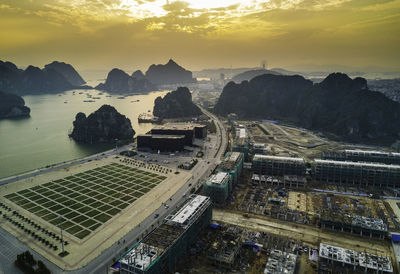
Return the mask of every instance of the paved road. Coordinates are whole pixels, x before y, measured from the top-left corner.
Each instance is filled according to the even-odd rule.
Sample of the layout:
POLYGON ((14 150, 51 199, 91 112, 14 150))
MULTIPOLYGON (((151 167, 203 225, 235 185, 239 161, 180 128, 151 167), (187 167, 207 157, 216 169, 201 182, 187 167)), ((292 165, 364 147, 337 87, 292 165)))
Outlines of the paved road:
POLYGON ((87 266, 77 273, 106 273, 108 267, 111 263, 112 258, 117 257, 124 252, 125 246, 132 246, 136 241, 137 235, 141 235, 145 230, 153 224, 156 224, 158 220, 162 221, 164 217, 171 213, 173 209, 183 203, 187 196, 190 195, 190 191, 192 187, 199 188, 202 183, 212 172, 219 163, 224 154, 227 143, 227 135, 222 123, 217 117, 202 109, 204 113, 212 119, 213 119, 217 126, 216 141, 211 143, 212 149, 208 149, 203 158, 203 159, 198 162, 191 171, 193 175, 191 179, 180 189, 173 195, 172 200, 166 202, 169 206, 168 210, 161 206, 151 215, 143 221, 140 227, 137 227, 130 232, 118 242, 95 259, 87 266), (154 218, 155 214, 161 214, 157 219, 154 218), (218 151, 215 155, 214 151, 218 151), (125 241, 125 244, 120 244, 125 241))
MULTIPOLYGON (((124 252, 126 247, 130 247, 135 243, 137 238, 153 225, 157 228, 157 221, 161 221, 177 207, 185 201, 192 188, 199 188, 204 180, 208 177, 219 163, 224 154, 227 143, 227 137, 225 129, 217 117, 203 109, 204 113, 213 119, 217 127, 216 138, 213 138, 211 144, 211 148, 206 150, 203 157, 190 172, 193 174, 192 178, 167 201, 163 201, 169 205, 168 209, 161 206, 138 226, 131 231, 83 268, 73 271, 65 271, 52 263, 16 239, 11 234, 0 228, 0 242, 9 249, 6 254, 0 253, 0 267, 4 268, 5 273, 19 273, 6 271, 9 264, 9 260, 14 260, 17 254, 25 250, 31 250, 35 258, 41 259, 49 268, 54 273, 80 273, 84 274, 93 273, 108 273, 109 266, 111 265, 113 258, 117 258, 124 252), (155 214, 159 214, 159 218, 155 218, 155 214)), ((106 152, 56 165, 56 166, 17 176, 3 179, 0 184, 4 184, 14 182, 18 180, 65 168, 92 160, 103 158, 115 154, 115 150, 111 150, 106 152)), ((119 148, 120 151, 128 148, 128 146, 119 148)))
MULTIPOLYGON (((83 158, 77 159, 56 164, 48 168, 39 168, 35 170, 3 178, 0 178, 0 185, 16 182, 16 181, 28 178, 58 170, 66 168, 84 163, 90 161, 104 158, 114 154, 116 154, 116 149, 106 151, 83 158)), ((128 150, 131 147, 128 145, 118 148, 118 151, 128 150)))

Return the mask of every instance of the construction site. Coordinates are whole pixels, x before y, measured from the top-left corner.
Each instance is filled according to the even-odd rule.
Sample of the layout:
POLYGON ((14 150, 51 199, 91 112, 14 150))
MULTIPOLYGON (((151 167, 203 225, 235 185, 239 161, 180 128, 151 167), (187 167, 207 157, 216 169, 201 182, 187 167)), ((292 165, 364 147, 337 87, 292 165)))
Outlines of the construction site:
POLYGON ((304 188, 292 188, 279 183, 280 178, 270 178, 267 182, 263 181, 259 182, 254 180, 246 184, 239 184, 237 190, 233 195, 233 201, 230 208, 243 212, 269 216, 275 218, 293 222, 308 224, 317 225, 325 229, 333 229, 345 232, 353 233, 357 233, 363 236, 383 238, 387 234, 388 228, 392 231, 400 231, 399 215, 396 215, 392 207, 387 201, 365 197, 327 193, 315 191, 304 188), (380 228, 371 235, 369 231, 356 229, 357 224, 362 227, 372 226, 371 228, 379 224, 380 228), (369 219, 361 225, 360 220, 369 219))
POLYGON ((231 142, 231 151, 243 153, 243 169, 230 191, 229 184, 225 184, 229 195, 219 195, 209 187, 213 181, 222 182, 228 175, 217 172, 229 172, 229 168, 220 168, 225 165, 221 163, 213 178, 203 185, 203 191, 212 197, 213 202, 224 201, 214 212, 213 219, 215 223, 204 233, 199 243, 196 244, 192 255, 196 256, 195 265, 191 265, 191 273, 225 273, 230 269, 250 273, 398 273, 398 264, 391 243, 391 234, 400 232, 400 204, 396 199, 400 192, 396 190, 397 174, 384 176, 384 170, 397 169, 396 162, 399 154, 391 152, 368 151, 361 147, 342 144, 328 140, 318 133, 312 133, 306 130, 279 125, 273 121, 263 122, 237 121, 228 121, 227 127, 232 127, 229 138, 231 142), (320 257, 320 245, 323 241, 344 250, 352 250, 359 253, 359 267, 341 265, 339 269, 331 258, 320 257), (337 179, 333 182, 319 180, 315 167, 321 161, 344 162, 350 166, 367 166, 368 173, 363 171, 361 177, 341 172, 339 180, 335 177, 336 171, 330 169, 324 176, 337 179), (281 244, 288 238, 289 246, 265 244, 264 239, 272 239, 276 237, 281 244), (393 182, 393 184, 367 183, 379 181, 381 177, 384 182, 393 182), (259 237, 253 238, 243 236, 255 234, 259 237), (330 151, 339 151, 336 155, 330 151), (298 242, 292 239, 303 239, 298 242))
POLYGON ((219 222, 214 222, 202 233, 196 243, 193 244, 189 254, 179 264, 177 270, 184 273, 203 273, 230 273, 234 272, 259 273, 292 273, 301 266, 312 269, 311 264, 307 265, 306 260, 300 259, 302 254, 306 257, 302 251, 301 241, 256 230, 243 228, 235 225, 219 222))
MULTIPOLYGON (((358 161, 365 159, 379 159, 383 162, 371 164, 388 168, 397 168, 389 164, 386 159, 396 159, 397 155, 390 153, 365 153, 361 148, 351 149, 341 144, 329 141, 321 135, 301 129, 282 126, 273 121, 264 122, 228 121, 226 126, 231 128, 229 136, 230 145, 225 155, 209 177, 205 179, 199 192, 202 196, 191 196, 187 203, 171 215, 165 218, 162 224, 133 246, 120 260, 120 273, 161 273, 175 271, 182 273, 230 273, 234 272, 257 273, 398 273, 398 263, 392 246, 391 235, 400 231, 400 204, 392 195, 397 193, 391 185, 371 193, 366 184, 354 184, 358 180, 364 180, 365 176, 354 177, 352 182, 340 179, 343 184, 321 182, 318 178, 315 166, 321 161, 345 162, 349 166, 365 165, 358 161), (204 207, 193 205, 197 197, 208 197, 204 207), (331 150, 343 151, 336 159, 325 159, 331 150), (213 207, 211 217, 211 203, 213 207)), ((383 173, 370 171, 368 179, 375 180, 383 173)), ((325 176, 332 179, 336 171, 329 170, 325 176)), ((386 176, 385 181, 394 181, 397 177, 386 176)), ((342 178, 353 176, 341 172, 342 178)))
POLYGON ((120 273, 168 273, 173 271, 181 258, 185 253, 190 245, 195 242, 200 232, 208 226, 211 220, 212 212, 211 200, 207 197, 198 195, 191 195, 183 205, 175 212, 165 218, 162 224, 150 233, 141 241, 137 243, 121 256, 120 263, 120 273))
POLYGON ((393 273, 393 267, 390 258, 382 256, 372 254, 365 252, 359 252, 352 250, 322 243, 321 242, 319 250, 320 265, 319 269, 322 271, 334 270, 330 273, 393 273))

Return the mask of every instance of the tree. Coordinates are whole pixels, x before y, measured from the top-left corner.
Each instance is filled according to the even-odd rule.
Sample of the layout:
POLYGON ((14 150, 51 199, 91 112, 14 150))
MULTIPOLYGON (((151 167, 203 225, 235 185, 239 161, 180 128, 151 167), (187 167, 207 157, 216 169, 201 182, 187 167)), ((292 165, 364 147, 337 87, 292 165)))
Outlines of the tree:
POLYGON ((51 274, 51 271, 47 268, 43 262, 39 260, 38 263, 38 267, 36 271, 35 272, 35 273, 40 274, 51 274))
POLYGON ((24 254, 25 262, 32 266, 36 265, 36 261, 34 259, 32 254, 28 251, 27 250, 24 254))

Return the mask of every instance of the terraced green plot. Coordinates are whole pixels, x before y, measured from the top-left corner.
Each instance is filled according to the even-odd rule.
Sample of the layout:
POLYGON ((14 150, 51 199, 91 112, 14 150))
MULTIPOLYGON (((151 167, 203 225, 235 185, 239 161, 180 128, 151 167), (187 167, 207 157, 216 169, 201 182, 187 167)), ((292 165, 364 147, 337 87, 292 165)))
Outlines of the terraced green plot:
POLYGON ((107 222, 137 200, 166 179, 166 177, 155 174, 135 168, 116 163, 113 163, 105 166, 100 167, 43 184, 14 193, 5 196, 7 199, 26 210, 48 222, 56 226, 60 226, 68 233, 80 239, 85 238, 102 225, 107 222))

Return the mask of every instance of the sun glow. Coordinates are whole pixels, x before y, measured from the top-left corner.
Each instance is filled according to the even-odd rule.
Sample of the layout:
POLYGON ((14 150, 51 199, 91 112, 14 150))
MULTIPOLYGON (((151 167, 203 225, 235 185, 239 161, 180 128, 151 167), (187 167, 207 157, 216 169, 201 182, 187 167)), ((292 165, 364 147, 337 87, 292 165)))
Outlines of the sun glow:
MULTIPOLYGON (((199 0, 201 1, 195 0, 189 0, 187 1, 183 1, 188 3, 190 8, 199 9, 213 9, 226 7, 235 5, 238 6, 251 6, 258 2, 262 2, 260 1, 253 1, 249 0, 245 1, 231 0, 199 0)), ((173 2, 177 2, 175 1, 170 1, 170 3, 173 2)), ((267 1, 262 1, 265 2, 267 1)))
POLYGON ((207 11, 218 10, 230 7, 238 12, 248 13, 249 12, 259 11, 265 8, 269 1, 261 0, 246 0, 242 1, 236 0, 195 0, 188 0, 184 1, 176 0, 165 0, 143 1, 122 0, 116 9, 129 10, 132 17, 142 19, 152 17, 162 17, 173 11, 171 9, 181 8, 182 10, 186 9, 197 10, 197 12, 202 11, 206 12, 207 11))

